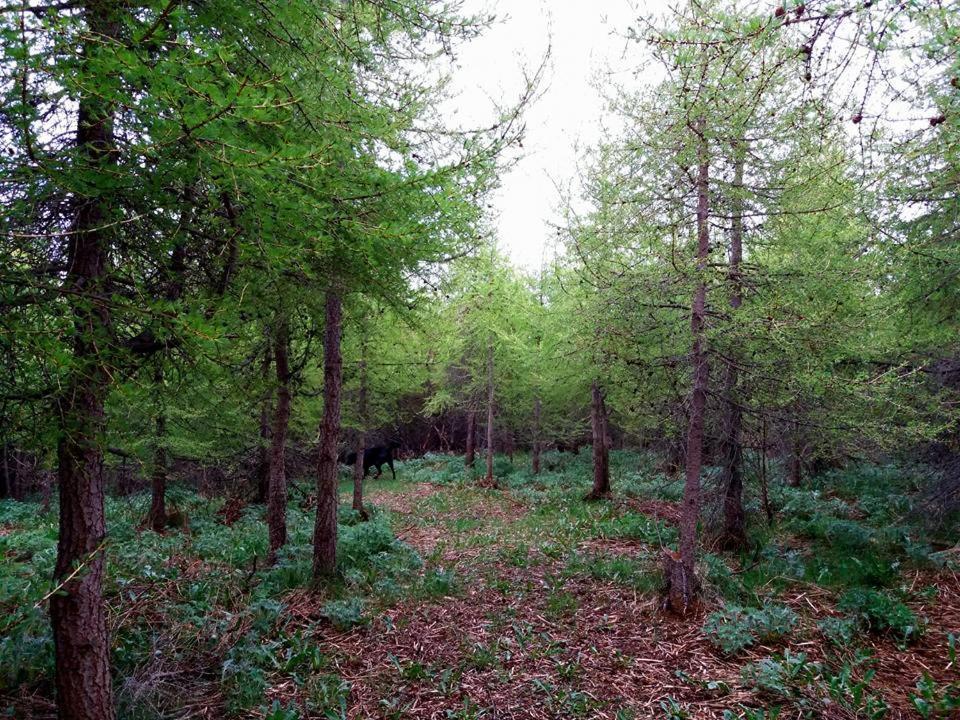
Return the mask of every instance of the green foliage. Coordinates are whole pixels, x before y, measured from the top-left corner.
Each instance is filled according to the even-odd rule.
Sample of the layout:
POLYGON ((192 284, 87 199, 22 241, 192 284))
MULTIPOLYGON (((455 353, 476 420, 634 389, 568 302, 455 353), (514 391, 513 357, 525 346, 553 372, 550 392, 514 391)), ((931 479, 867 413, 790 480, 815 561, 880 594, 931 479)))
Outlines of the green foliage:
POLYGON ((874 670, 864 666, 867 661, 866 657, 858 657, 834 670, 827 664, 809 661, 804 653, 793 654, 788 650, 781 656, 771 657, 746 665, 740 674, 747 685, 780 702, 789 702, 806 711, 816 713, 816 709, 827 704, 835 704, 853 716, 877 720, 885 716, 890 709, 882 699, 869 691, 874 675, 874 670))
POLYGON ((563 573, 566 576, 585 575, 606 582, 614 582, 639 592, 654 593, 662 589, 663 583, 662 570, 652 557, 636 557, 605 553, 589 553, 574 552, 568 557, 563 573))
POLYGON ((952 713, 960 709, 960 684, 954 683, 939 685, 925 672, 923 677, 917 681, 915 694, 911 694, 911 702, 915 710, 924 718, 950 717, 952 713))
MULTIPOLYGON (((398 517, 378 508, 368 523, 344 512, 340 529, 340 578, 324 588, 320 617, 305 625, 287 608, 288 594, 312 586, 309 540, 313 517, 290 500, 290 541, 272 568, 252 563, 264 531, 261 508, 249 508, 230 529, 216 513, 221 503, 174 488, 177 505, 190 514, 193 534, 137 532, 133 529, 145 513, 148 499, 139 495, 107 502, 112 539, 108 603, 121 608, 128 598, 163 613, 162 628, 144 618, 122 618, 114 634, 113 670, 120 683, 118 706, 125 717, 156 719, 154 708, 173 709, 179 700, 162 687, 137 685, 137 679, 185 658, 207 657, 228 711, 234 715, 298 712, 304 717, 346 718, 350 707, 351 686, 333 671, 339 659, 327 655, 320 637, 328 632, 403 632, 402 619, 383 609, 399 600, 445 603, 448 596, 485 589, 502 591, 503 602, 489 619, 491 634, 483 640, 463 638, 460 662, 441 665, 422 658, 396 660, 396 686, 384 692, 384 715, 401 711, 407 701, 397 687, 416 685, 450 699, 450 713, 489 714, 488 708, 459 705, 458 690, 471 672, 497 681, 519 662, 544 662, 550 673, 536 689, 544 704, 565 717, 589 716, 597 705, 577 686, 589 664, 562 631, 540 628, 521 608, 547 620, 547 627, 565 628, 586 609, 582 586, 615 584, 650 598, 661 591, 660 545, 671 529, 619 502, 583 503, 589 462, 573 456, 537 477, 530 475, 518 453, 508 492, 489 491, 458 480, 425 497, 399 522, 434 528, 446 535, 426 562, 390 530, 398 517), (473 559, 496 569, 505 563, 537 579, 524 583, 489 572, 454 571, 441 560, 467 548, 482 551, 473 559), (270 689, 281 683, 296 690, 296 703, 274 705, 270 689), (476 508, 519 507, 523 510, 508 518, 476 512, 476 508)), ((837 648, 819 663, 789 650, 743 667, 743 686, 768 705, 762 710, 739 706, 733 716, 763 718, 819 712, 828 704, 853 717, 881 717, 886 711, 868 661, 851 652, 867 627, 903 641, 903 605, 894 594, 856 586, 838 596, 842 616, 819 618, 819 630, 837 648)), ((745 649, 797 637, 798 619, 791 609, 774 601, 777 592, 804 578, 828 551, 821 538, 801 543, 777 525, 755 538, 764 545, 740 556, 705 554, 700 564, 707 584, 731 601, 707 619, 703 632, 722 653, 733 656, 745 649)), ((33 573, 33 566, 51 568, 55 543, 54 516, 39 514, 34 504, 2 502, 0 527, 13 529, 0 536, 4 564, 0 572, 5 605, 23 620, 0 640, 4 672, 41 689, 53 677, 46 606, 26 612, 50 587, 33 573)), ((723 682, 679 673, 682 689, 655 710, 695 714, 699 699, 725 696, 732 690, 723 682)), ((945 717, 957 693, 934 669, 937 681, 923 679, 912 695, 916 712, 945 717)), ((410 489, 411 476, 422 482, 458 466, 459 458, 436 455, 406 462, 401 481, 377 489, 400 496, 410 489)), ((875 526, 861 516, 837 518, 814 512, 804 520, 854 522, 873 535, 859 559, 887 543, 895 559, 900 535, 875 526)), ((618 452, 614 466, 631 490, 648 482, 637 471, 647 460, 631 452, 618 452)), ((792 496, 823 497, 820 489, 791 490, 792 496)), ((633 660, 627 654, 609 659, 617 667, 628 667, 633 660)), ((955 645, 946 645, 943 666, 952 661, 955 645)), ((935 592, 919 590, 927 603, 937 601, 935 592)), ((900 487, 894 473, 879 475, 900 487)))
POLYGON ((783 655, 763 659, 758 662, 744 666, 741 672, 744 682, 766 694, 783 699, 789 699, 798 695, 802 688, 819 677, 821 665, 809 661, 804 653, 795 654, 787 650, 783 655))
POLYGON ((309 677, 304 686, 308 706, 316 712, 321 713, 323 717, 329 720, 347 720, 347 705, 351 688, 350 684, 336 675, 328 674, 319 674, 309 677))
POLYGON ((574 614, 579 606, 579 602, 576 596, 568 592, 555 590, 547 596, 545 607, 547 615, 554 618, 561 618, 568 617, 574 614))
POLYGON ((763 720, 777 720, 781 717, 782 710, 782 706, 776 706, 766 709, 751 708, 741 705, 742 716, 730 710, 724 710, 723 715, 724 720, 763 720))
POLYGON ((419 589, 422 596, 437 599, 456 595, 460 590, 460 585, 456 574, 453 569, 436 568, 424 573, 419 589))
POLYGON ((281 706, 280 702, 275 700, 269 708, 260 708, 263 713, 264 720, 300 720, 301 716, 298 709, 292 704, 286 707, 281 706))
POLYGON ((856 588, 850 590, 843 595, 838 603, 838 609, 852 614, 864 627, 873 632, 890 635, 902 642, 908 643, 916 640, 923 633, 923 627, 911 609, 888 593, 866 588, 856 588))
POLYGON ((853 645, 859 634, 860 628, 860 623, 858 619, 850 617, 827 617, 817 622, 819 628, 826 638, 837 648, 844 649, 853 645))
POLYGON ((617 516, 605 519, 598 523, 597 528, 598 536, 602 538, 620 538, 636 540, 655 546, 664 546, 676 541, 677 535, 676 528, 668 525, 645 514, 630 512, 626 512, 617 516))
POLYGON ((351 597, 343 600, 332 600, 325 603, 321 611, 322 615, 328 620, 339 630, 348 630, 356 626, 365 625, 368 621, 364 614, 365 604, 360 597, 351 597))
POLYGON ((660 701, 661 716, 669 720, 686 720, 692 716, 687 708, 672 697, 668 697, 660 701))
POLYGON ((733 655, 758 642, 773 642, 785 636, 796 626, 798 619, 796 615, 789 607, 767 602, 760 608, 744 608, 734 605, 728 605, 722 610, 710 614, 703 628, 704 632, 713 645, 726 654, 733 655))
POLYGON ((875 672, 869 665, 869 657, 862 655, 849 662, 844 662, 837 671, 832 671, 828 668, 824 668, 823 679, 827 689, 827 693, 831 700, 858 716, 873 720, 885 717, 889 711, 889 707, 882 697, 874 694, 870 691, 875 672))

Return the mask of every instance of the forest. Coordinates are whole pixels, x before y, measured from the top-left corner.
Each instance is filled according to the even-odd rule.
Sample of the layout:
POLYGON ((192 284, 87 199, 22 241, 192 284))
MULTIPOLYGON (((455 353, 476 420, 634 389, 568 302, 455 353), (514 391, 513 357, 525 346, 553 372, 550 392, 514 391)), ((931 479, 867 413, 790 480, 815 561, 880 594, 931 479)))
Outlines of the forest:
POLYGON ((634 72, 596 77, 605 107, 600 140, 580 147, 577 178, 561 178, 539 268, 518 265, 497 229, 497 194, 538 130, 527 118, 551 83, 551 56, 508 64, 521 89, 476 118, 448 112, 460 55, 502 19, 473 0, 0 0, 0 716, 25 719, 590 718, 845 719, 960 718, 960 5, 954 0, 680 0, 661 13, 637 4, 631 25, 612 28, 634 72))

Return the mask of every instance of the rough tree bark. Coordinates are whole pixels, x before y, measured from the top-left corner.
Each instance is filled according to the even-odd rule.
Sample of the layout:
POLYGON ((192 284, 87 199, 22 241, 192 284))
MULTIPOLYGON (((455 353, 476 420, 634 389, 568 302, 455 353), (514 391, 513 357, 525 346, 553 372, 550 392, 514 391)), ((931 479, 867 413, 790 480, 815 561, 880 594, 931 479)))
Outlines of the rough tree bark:
MULTIPOLYGON (((721 449, 724 525, 721 541, 722 546, 731 549, 742 548, 746 542, 746 527, 743 503, 742 444, 742 413, 737 394, 738 372, 734 350, 733 358, 726 364, 723 395, 726 405, 721 449)), ((743 200, 742 196, 745 150, 743 143, 737 142, 734 146, 734 171, 731 226, 728 275, 731 289, 731 313, 735 314, 742 304, 742 283, 741 266, 743 254, 743 200)))
POLYGON ((586 496, 586 500, 598 500, 608 495, 610 491, 609 464, 609 449, 608 426, 604 397, 598 381, 594 380, 591 387, 591 422, 593 457, 593 484, 591 492, 586 496))
MULTIPOLYGON (((164 361, 161 356, 157 361, 154 376, 157 410, 153 473, 152 474, 152 495, 151 508, 148 518, 148 525, 158 532, 164 530, 169 524, 165 500, 167 480, 166 419, 163 403, 164 361)), ((174 303, 182 297, 184 289, 187 253, 186 242, 182 235, 176 241, 163 279, 164 295, 168 302, 174 303)), ((186 227, 192 222, 192 211, 188 210, 184 215, 186 227)))
POLYGON ((359 369, 358 415, 360 426, 356 434, 355 443, 356 458, 353 471, 354 475, 353 500, 352 507, 360 516, 363 520, 367 520, 369 516, 363 504, 364 461, 365 431, 368 425, 367 406, 367 383, 366 346, 365 342, 361 342, 361 355, 359 369))
POLYGON ((14 456, 15 452, 12 445, 7 442, 3 442, 0 446, 0 453, 2 453, 2 465, 0 465, 0 498, 10 498, 19 500, 17 462, 14 456))
POLYGON ((541 453, 542 449, 541 438, 541 426, 542 404, 539 396, 534 399, 533 426, 532 466, 532 474, 536 475, 540 473, 541 467, 541 453))
MULTIPOLYGON (((61 590, 50 597, 50 610, 54 648, 58 716, 63 720, 111 720, 115 717, 109 662, 109 639, 102 593, 106 536, 104 509, 103 458, 104 405, 109 383, 108 360, 100 354, 112 344, 107 282, 110 241, 108 199, 98 194, 94 183, 90 195, 74 197, 76 211, 68 239, 65 295, 73 309, 73 367, 58 404, 60 431, 58 444, 59 534, 54 580, 61 590)), ((113 151, 114 106, 93 91, 78 100, 76 139, 79 160, 93 175, 109 176, 116 161, 113 151)), ((120 34, 119 10, 114 2, 90 0, 83 8, 88 27, 81 53, 81 63, 97 52, 103 42, 111 42, 120 34)))
MULTIPOLYGON (((797 419, 790 422, 791 427, 787 439, 788 447, 787 470, 787 482, 790 487, 800 487, 803 477, 803 461, 804 449, 800 423, 797 419)), ((799 403, 794 403, 793 408, 794 417, 798 418, 800 414, 799 403)))
POLYGON ((496 483, 493 472, 494 434, 494 347, 492 338, 488 341, 487 356, 487 420, 486 451, 486 469, 485 484, 495 487, 496 483))
MULTIPOLYGON (((156 390, 157 415, 152 480, 152 495, 151 508, 148 518, 148 525, 157 532, 161 532, 170 524, 165 501, 167 482, 166 417, 163 405, 164 399, 164 360, 162 356, 157 359, 153 380, 156 390)), ((171 256, 170 262, 165 271, 162 281, 165 299, 172 304, 182 297, 184 290, 187 253, 186 241, 181 233, 176 240, 171 256)), ((192 223, 192 210, 188 209, 184 214, 184 228, 192 223)))
POLYGON ((788 476, 787 481, 789 486, 795 488, 800 486, 802 482, 802 457, 799 448, 799 443, 795 438, 791 444, 791 449, 788 461, 788 476))
POLYGON ((317 511, 314 533, 313 575, 317 578, 329 578, 334 574, 336 567, 338 490, 337 483, 337 445, 340 429, 342 374, 341 340, 342 318, 342 302, 338 288, 330 288, 326 295, 324 342, 324 409, 320 437, 317 477, 317 511))
POLYGON ((697 532, 701 501, 700 479, 704 438, 704 420, 709 378, 708 358, 705 345, 706 287, 705 274, 709 253, 709 160, 704 119, 700 117, 696 123, 696 132, 699 137, 698 158, 698 171, 696 183, 697 203, 697 278, 691 309, 692 361, 692 382, 686 454, 685 483, 680 525, 680 553, 665 552, 666 606, 674 613, 684 614, 696 600, 699 593, 699 583, 695 575, 697 532))
POLYGON ((467 411, 466 424, 466 444, 464 462, 466 468, 473 468, 475 463, 476 427, 476 411, 472 408, 467 411))
POLYGON ((269 482, 267 512, 269 543, 268 563, 275 564, 277 553, 287 542, 286 510, 287 506, 287 481, 285 471, 285 446, 290 414, 291 400, 289 358, 289 326, 286 317, 281 317, 276 324, 273 340, 275 373, 277 385, 276 394, 277 399, 271 436, 269 459, 269 482))
POLYGON ((262 504, 267 503, 269 492, 270 464, 270 417, 273 392, 273 387, 269 380, 269 374, 272 363, 272 343, 268 337, 261 367, 262 376, 265 388, 261 403, 259 421, 259 442, 255 474, 256 488, 255 502, 262 504))
POLYGON ((772 525, 774 517, 771 505, 769 499, 767 475, 767 451, 766 420, 765 416, 761 418, 761 436, 759 472, 761 495, 764 510, 767 517, 768 525, 772 525))
MULTIPOLYGON (((165 502, 165 497, 167 481, 167 456, 165 443, 166 431, 166 418, 163 410, 161 407, 155 421, 155 436, 154 455, 151 482, 152 495, 151 500, 151 505, 146 524, 156 532, 163 532, 167 525, 167 514, 165 502)), ((158 370, 155 380, 162 382, 162 371, 158 370)))

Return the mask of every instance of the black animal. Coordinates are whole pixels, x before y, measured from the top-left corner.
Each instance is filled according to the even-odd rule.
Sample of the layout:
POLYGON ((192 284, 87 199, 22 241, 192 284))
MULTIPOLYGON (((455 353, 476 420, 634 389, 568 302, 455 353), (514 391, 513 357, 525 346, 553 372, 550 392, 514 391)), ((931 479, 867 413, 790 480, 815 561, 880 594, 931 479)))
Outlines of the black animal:
POLYGON ((574 455, 579 455, 580 447, 578 443, 574 442, 557 441, 556 444, 557 451, 560 453, 569 452, 574 455))
MULTIPOLYGON (((377 471, 376 477, 379 478, 382 473, 382 466, 387 464, 396 480, 396 475, 393 463, 396 451, 400 448, 400 444, 394 441, 392 441, 386 445, 370 447, 364 450, 363 460, 364 476, 368 475, 370 468, 375 467, 377 471)), ((341 463, 348 466, 353 466, 356 462, 356 452, 352 452, 345 454, 341 454, 340 459, 341 463)))

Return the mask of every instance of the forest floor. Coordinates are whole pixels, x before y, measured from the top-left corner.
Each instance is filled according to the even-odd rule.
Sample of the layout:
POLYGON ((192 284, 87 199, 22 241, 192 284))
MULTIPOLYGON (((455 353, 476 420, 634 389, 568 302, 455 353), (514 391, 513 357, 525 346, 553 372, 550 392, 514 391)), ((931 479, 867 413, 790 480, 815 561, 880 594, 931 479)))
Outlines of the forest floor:
MULTIPOLYGON (((114 668, 123 718, 243 717, 294 720, 298 718, 846 718, 955 717, 960 710, 960 672, 955 655, 960 633, 960 579, 954 551, 937 552, 911 523, 913 478, 896 468, 866 468, 837 475, 802 490, 775 488, 778 524, 751 528, 757 545, 741 554, 707 553, 699 568, 705 584, 704 604, 681 619, 660 609, 660 553, 675 540, 680 483, 656 474, 648 458, 624 452, 614 458, 614 497, 586 504, 589 458, 551 455, 540 477, 498 457, 499 489, 482 489, 465 480, 460 459, 434 456, 399 466, 399 479, 367 481, 374 520, 364 524, 344 511, 341 535, 342 583, 319 592, 308 587, 311 499, 308 484, 299 485, 291 500, 291 548, 276 569, 259 569, 254 559, 262 550, 262 508, 242 508, 229 519, 220 502, 184 494, 179 501, 193 516, 188 544, 177 531, 161 538, 135 529, 111 534, 121 550, 111 567, 110 612, 116 642, 114 668)), ((34 609, 0 645, 0 661, 22 663, 0 671, 2 702, 18 717, 51 717, 41 610, 34 609)), ((51 530, 0 504, 0 552, 46 563, 51 530)), ((140 499, 110 501, 114 522, 137 515, 140 499)))

